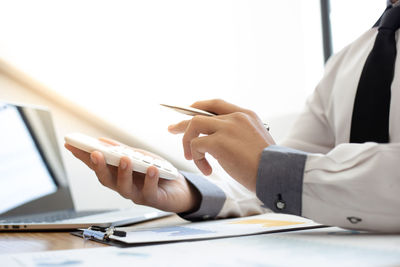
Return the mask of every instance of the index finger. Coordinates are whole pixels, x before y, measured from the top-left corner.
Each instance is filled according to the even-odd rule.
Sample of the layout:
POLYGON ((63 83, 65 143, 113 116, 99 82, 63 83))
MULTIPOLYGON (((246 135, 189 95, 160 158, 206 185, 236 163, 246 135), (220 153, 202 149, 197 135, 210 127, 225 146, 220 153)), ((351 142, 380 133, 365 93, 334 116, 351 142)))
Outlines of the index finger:
POLYGON ((90 159, 90 153, 86 152, 66 143, 64 145, 66 149, 68 149, 75 157, 79 159, 86 164, 89 168, 93 169, 91 157, 90 159))
POLYGON ((191 105, 191 107, 195 108, 214 113, 220 115, 228 114, 236 112, 243 112, 246 110, 242 108, 233 104, 227 102, 221 99, 214 99, 212 100, 198 101, 191 105))
POLYGON ((191 120, 185 120, 176 124, 170 125, 168 127, 168 131, 174 134, 182 133, 185 132, 191 120))

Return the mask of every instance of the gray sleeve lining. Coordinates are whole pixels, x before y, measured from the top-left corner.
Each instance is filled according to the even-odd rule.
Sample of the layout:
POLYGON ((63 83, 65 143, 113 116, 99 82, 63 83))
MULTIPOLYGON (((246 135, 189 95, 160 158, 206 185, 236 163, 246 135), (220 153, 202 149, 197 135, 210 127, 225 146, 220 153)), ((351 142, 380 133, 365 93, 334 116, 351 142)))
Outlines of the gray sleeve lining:
POLYGON ((259 165, 256 188, 257 197, 263 202, 265 206, 275 212, 291 214, 297 215, 301 215, 302 205, 302 195, 304 168, 307 156, 308 155, 304 152, 280 146, 270 146, 263 150, 259 165))
POLYGON ((183 213, 177 214, 185 219, 193 221, 209 219, 215 218, 220 212, 226 200, 226 196, 224 192, 217 186, 209 181, 204 177, 200 175, 195 174, 181 171, 184 176, 199 192, 201 196, 201 200, 200 207, 196 211, 188 213, 183 213))

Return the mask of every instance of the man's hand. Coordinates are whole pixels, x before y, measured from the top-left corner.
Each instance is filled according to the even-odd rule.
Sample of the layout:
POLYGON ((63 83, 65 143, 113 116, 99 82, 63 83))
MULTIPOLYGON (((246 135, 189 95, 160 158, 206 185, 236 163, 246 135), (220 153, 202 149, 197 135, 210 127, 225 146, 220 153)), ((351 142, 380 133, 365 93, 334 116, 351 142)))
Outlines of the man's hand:
POLYGON ((169 126, 168 130, 173 134, 184 133, 183 140, 183 145, 185 158, 189 160, 193 160, 204 175, 209 175, 213 172, 205 156, 206 153, 211 154, 219 163, 227 173, 249 189, 255 192, 258 166, 263 149, 275 143, 273 139, 265 128, 263 123, 254 112, 244 109, 221 100, 210 100, 193 103, 192 107, 219 114, 216 116, 210 117, 198 115, 189 120, 183 121, 177 124, 169 126))
MULTIPOLYGON (((146 174, 136 172, 132 172, 132 164, 129 158, 125 157, 121 158, 119 168, 106 164, 104 157, 100 152, 96 151, 90 154, 65 143, 65 147, 76 157, 82 161, 95 172, 101 184, 117 192, 125 198, 130 199, 135 203, 154 207, 159 209, 178 213, 193 210, 200 204, 200 197, 198 192, 181 174, 178 180, 170 180, 160 179, 158 169, 153 166, 148 167, 146 174)), ((122 145, 114 141, 107 139, 102 139, 102 141, 115 145, 122 145)), ((149 154, 153 157, 160 157, 140 149, 140 153, 149 154)))

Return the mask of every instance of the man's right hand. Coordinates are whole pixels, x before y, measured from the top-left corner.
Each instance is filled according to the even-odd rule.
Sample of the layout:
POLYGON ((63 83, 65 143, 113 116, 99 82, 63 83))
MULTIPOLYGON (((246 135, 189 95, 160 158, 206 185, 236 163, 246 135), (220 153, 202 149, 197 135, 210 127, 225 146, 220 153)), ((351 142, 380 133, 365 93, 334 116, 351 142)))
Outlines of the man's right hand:
POLYGON ((196 115, 190 120, 185 120, 173 125, 170 125, 168 129, 171 133, 176 134, 184 133, 182 140, 185 158, 189 160, 193 160, 196 165, 204 175, 210 175, 212 172, 212 168, 206 157, 207 153, 214 157, 222 167, 228 174, 250 190, 256 192, 256 186, 258 167, 263 150, 270 145, 274 145, 275 142, 259 117, 251 110, 245 109, 219 99, 213 100, 199 101, 193 104, 192 107, 217 114, 217 116, 210 116, 196 115))
MULTIPOLYGON (((150 166, 145 174, 132 171, 132 164, 128 157, 122 157, 118 168, 110 165, 106 164, 104 157, 101 153, 97 151, 89 153, 76 148, 66 143, 65 146, 72 154, 83 162, 95 172, 101 184, 117 192, 125 198, 130 199, 137 204, 151 206, 166 211, 179 213, 194 210, 200 203, 200 196, 198 191, 181 175, 175 180, 160 179, 158 170, 155 166, 150 166)), ((113 145, 121 145, 108 139, 101 139, 113 145)), ((150 153, 140 150, 141 153, 150 153)), ((156 157, 153 153, 151 157, 156 157)))

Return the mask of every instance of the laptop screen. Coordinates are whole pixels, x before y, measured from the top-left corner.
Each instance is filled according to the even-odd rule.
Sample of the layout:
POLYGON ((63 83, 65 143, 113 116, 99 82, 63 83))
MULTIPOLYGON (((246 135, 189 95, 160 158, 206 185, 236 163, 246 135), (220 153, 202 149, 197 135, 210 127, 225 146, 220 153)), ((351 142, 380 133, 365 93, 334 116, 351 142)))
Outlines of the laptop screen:
POLYGON ((23 204, 57 191, 57 186, 44 160, 33 135, 23 113, 19 107, 13 105, 0 102, 0 171, 0 214, 12 209, 23 204))

